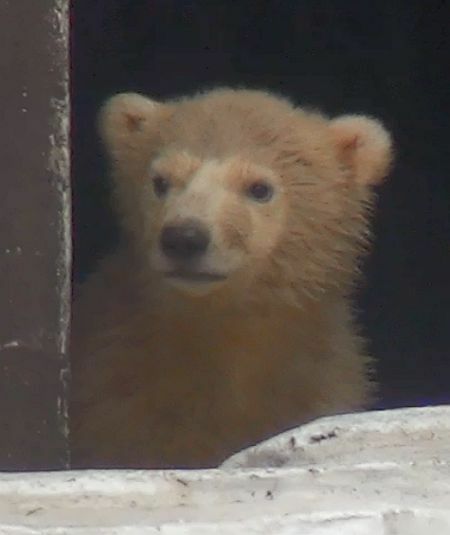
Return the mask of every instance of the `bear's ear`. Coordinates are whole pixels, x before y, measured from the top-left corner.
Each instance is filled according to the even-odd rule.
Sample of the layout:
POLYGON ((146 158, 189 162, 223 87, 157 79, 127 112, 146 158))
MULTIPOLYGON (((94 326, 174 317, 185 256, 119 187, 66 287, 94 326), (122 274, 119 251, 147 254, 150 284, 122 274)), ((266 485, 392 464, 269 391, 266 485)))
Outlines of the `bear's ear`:
POLYGON ((392 140, 390 134, 379 121, 362 115, 345 115, 330 121, 329 127, 341 161, 349 170, 355 181, 362 185, 376 185, 385 177, 389 170, 392 160, 392 140))
POLYGON ((98 126, 100 135, 108 150, 113 155, 117 155, 131 148, 151 130, 151 126, 156 122, 164 105, 141 95, 133 93, 123 93, 114 96, 107 100, 100 111, 98 119, 98 126))

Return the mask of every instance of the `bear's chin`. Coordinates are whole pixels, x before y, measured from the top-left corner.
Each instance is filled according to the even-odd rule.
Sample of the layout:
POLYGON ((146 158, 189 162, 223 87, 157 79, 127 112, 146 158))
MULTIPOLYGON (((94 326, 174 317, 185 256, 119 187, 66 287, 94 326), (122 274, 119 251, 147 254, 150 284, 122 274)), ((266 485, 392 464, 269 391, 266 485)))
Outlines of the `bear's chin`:
POLYGON ((178 291, 194 297, 201 297, 209 294, 215 291, 224 284, 226 277, 221 275, 211 274, 190 273, 188 274, 169 274, 164 277, 166 284, 167 284, 178 291))

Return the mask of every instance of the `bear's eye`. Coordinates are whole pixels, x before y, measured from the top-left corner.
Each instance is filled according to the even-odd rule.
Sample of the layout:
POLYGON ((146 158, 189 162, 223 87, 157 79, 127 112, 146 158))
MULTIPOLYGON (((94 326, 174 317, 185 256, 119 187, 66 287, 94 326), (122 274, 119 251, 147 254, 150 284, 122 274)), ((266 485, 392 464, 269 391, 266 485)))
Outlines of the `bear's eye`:
POLYGON ((158 176, 153 177, 153 187, 156 195, 161 198, 162 197, 166 195, 170 187, 170 184, 168 180, 164 177, 158 175, 158 176))
POLYGON ((249 185, 246 190, 247 196, 256 201, 261 202, 268 202, 272 198, 274 191, 272 186, 268 183, 264 181, 256 181, 249 185))

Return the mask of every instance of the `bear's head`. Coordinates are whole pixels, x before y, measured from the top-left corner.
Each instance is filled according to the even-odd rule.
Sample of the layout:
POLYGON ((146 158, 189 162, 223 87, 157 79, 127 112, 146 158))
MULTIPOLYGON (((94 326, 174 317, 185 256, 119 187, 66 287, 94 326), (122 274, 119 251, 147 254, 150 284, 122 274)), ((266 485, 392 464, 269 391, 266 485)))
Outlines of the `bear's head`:
POLYGON ((387 173, 391 160, 391 137, 379 122, 364 116, 351 115, 330 119, 318 113, 295 108, 290 102, 261 91, 218 89, 194 97, 160 103, 136 94, 123 94, 111 97, 100 114, 100 129, 111 161, 120 216, 128 237, 142 261, 143 271, 190 296, 203 296, 226 292, 238 299, 267 296, 298 305, 306 298, 315 298, 327 291, 347 291, 358 267, 358 258, 368 239, 368 218, 373 199, 373 188, 387 173))

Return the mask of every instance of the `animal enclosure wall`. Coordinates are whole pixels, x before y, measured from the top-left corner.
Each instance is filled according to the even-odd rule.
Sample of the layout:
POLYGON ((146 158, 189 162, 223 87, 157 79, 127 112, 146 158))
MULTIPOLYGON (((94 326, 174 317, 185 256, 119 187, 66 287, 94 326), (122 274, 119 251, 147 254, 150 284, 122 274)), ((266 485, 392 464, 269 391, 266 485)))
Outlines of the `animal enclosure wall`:
POLYGON ((68 5, 67 0, 12 1, 0 0, 0 96, 2 104, 0 114, 0 163, 1 167, 0 200, 0 470, 31 470, 68 467, 66 402, 69 368, 67 348, 70 306, 70 268, 71 262, 69 166, 68 5))

